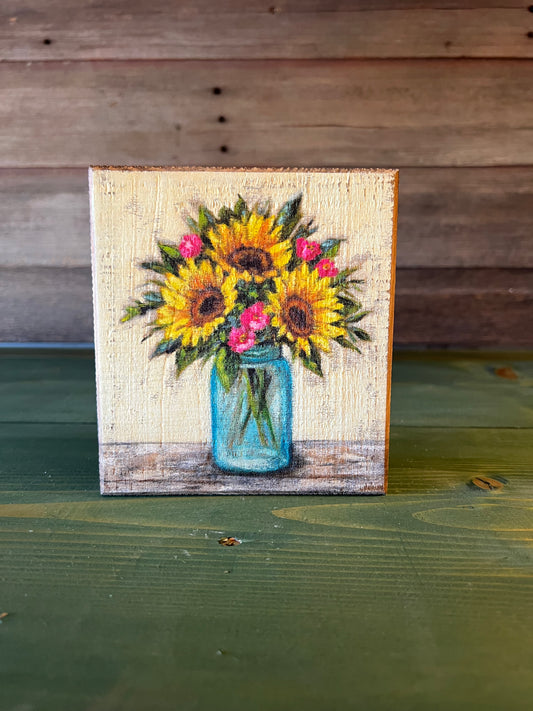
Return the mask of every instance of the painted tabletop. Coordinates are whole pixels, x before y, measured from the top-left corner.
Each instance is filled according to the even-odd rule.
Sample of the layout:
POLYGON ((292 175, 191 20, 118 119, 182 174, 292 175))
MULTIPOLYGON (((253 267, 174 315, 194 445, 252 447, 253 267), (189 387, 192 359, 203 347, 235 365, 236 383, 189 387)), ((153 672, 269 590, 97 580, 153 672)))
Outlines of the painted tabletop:
POLYGON ((2 351, 0 358, 0 711, 212 711, 272 711, 352 709, 382 711, 529 710, 533 688, 532 500, 533 496, 533 355, 521 353, 398 353, 394 362, 389 494, 385 497, 199 497, 101 498, 98 492, 94 368, 92 351, 2 351), (220 545, 222 538, 236 537, 241 545, 220 545))

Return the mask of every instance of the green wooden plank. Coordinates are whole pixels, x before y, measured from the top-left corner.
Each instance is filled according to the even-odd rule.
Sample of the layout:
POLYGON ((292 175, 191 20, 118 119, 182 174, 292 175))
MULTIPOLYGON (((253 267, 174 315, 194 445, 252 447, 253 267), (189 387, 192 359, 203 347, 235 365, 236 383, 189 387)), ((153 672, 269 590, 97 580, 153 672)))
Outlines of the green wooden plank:
MULTIPOLYGON (((468 353, 444 354, 425 352, 421 354, 400 352, 395 355, 391 411, 391 423, 406 426, 499 427, 533 427, 533 361, 528 353, 490 354, 468 353)), ((6 351, 0 351, 0 422, 96 422, 94 374, 94 355, 92 351, 6 351)))
MULTIPOLYGON (((407 414, 415 403, 419 409, 406 426, 392 426, 389 494, 385 497, 199 497, 103 498, 98 495, 96 427, 74 419, 86 406, 83 394, 73 401, 71 423, 52 420, 66 410, 62 394, 48 410, 49 423, 3 423, 0 434, 0 612, 10 613, 0 622, 0 708, 45 711, 243 710, 274 711, 341 709, 519 711, 527 709, 533 688, 531 616, 533 612, 531 539, 533 527, 533 429, 522 427, 466 427, 459 414, 476 392, 492 391, 493 410, 500 410, 500 396, 519 409, 527 387, 528 357, 400 355, 395 377, 404 394, 397 398, 407 414), (501 490, 483 491, 471 486, 472 477, 482 474, 501 479, 501 490), (492 364, 517 370, 515 381, 491 372, 492 364), (237 536, 243 544, 226 549, 217 542, 223 536, 237 536), (411 426, 421 415, 444 426, 411 426), (447 402, 452 404, 432 419, 432 412, 447 402), (423 389, 438 381, 437 394, 423 389)), ((60 388, 65 364, 73 382, 89 381, 87 363, 60 357, 56 363, 11 365, 39 388, 39 371, 60 388)), ((527 410, 514 423, 528 422, 527 410)))
MULTIPOLYGON (((531 474, 533 459, 533 429, 391 427, 389 493, 428 493, 466 485, 474 476, 483 475, 509 478, 509 485, 516 486, 511 477, 531 474)), ((96 427, 91 424, 42 424, 4 423, 0 429, 0 448, 2 455, 0 462, 0 492, 39 492, 38 497, 48 492, 98 491, 98 460, 96 427)))
POLYGON ((96 422, 96 406, 94 360, 94 353, 91 349, 74 351, 50 350, 20 350, 7 348, 0 351, 0 422, 96 422))
POLYGON ((4 656, 0 677, 6 708, 65 709, 241 709, 346 708, 399 709, 523 709, 532 689, 530 669, 531 633, 525 622, 533 611, 527 501, 508 494, 483 494, 464 488, 458 491, 426 496, 398 495, 379 499, 275 498, 258 497, 100 500, 94 495, 85 500, 3 504, 0 508, 0 549, 2 553, 2 606, 11 613, 0 626, 4 656), (217 541, 223 535, 236 535, 244 542, 236 548, 223 548, 217 541), (487 679, 487 669, 499 670, 487 679))
POLYGON ((47 424, 3 423, 0 427, 0 492, 13 491, 32 491, 41 492, 98 490, 98 454, 96 424, 47 424))
POLYGON ((517 354, 450 353, 446 355, 426 352, 422 354, 412 353, 396 353, 393 365, 391 423, 406 426, 499 427, 533 427, 533 361, 528 353, 517 354))

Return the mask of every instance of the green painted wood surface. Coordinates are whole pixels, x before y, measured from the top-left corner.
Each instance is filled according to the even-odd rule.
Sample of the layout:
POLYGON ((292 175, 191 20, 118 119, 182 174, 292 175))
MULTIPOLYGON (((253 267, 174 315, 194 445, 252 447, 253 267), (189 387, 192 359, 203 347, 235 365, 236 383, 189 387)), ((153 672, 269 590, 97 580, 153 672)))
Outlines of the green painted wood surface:
POLYGON ((386 711, 529 710, 532 691, 533 358, 526 354, 397 354, 393 375, 390 492, 386 497, 215 497, 102 499, 98 493, 92 353, 1 351, 0 362, 0 612, 10 613, 0 623, 0 711, 183 711, 275 711, 348 709, 386 711), (478 474, 505 481, 501 491, 482 491, 468 484, 478 474), (244 543, 229 549, 218 544, 220 536, 238 536, 244 543))

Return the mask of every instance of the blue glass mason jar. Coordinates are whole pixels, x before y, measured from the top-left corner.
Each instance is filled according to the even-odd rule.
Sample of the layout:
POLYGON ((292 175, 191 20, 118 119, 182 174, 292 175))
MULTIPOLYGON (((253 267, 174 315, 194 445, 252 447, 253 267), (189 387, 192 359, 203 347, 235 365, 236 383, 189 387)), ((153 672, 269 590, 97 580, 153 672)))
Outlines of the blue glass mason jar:
POLYGON ((211 403, 212 449, 214 461, 221 469, 233 472, 272 472, 290 465, 292 442, 292 383, 290 366, 282 356, 281 347, 271 344, 261 344, 241 354, 238 374, 229 392, 225 390, 214 366, 211 375, 211 403))

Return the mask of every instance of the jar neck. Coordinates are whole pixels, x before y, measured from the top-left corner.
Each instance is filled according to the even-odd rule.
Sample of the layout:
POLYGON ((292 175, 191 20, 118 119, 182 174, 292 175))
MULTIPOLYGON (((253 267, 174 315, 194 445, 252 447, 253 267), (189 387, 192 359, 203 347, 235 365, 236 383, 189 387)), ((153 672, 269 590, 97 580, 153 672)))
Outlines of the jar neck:
POLYGON ((270 343, 264 343, 266 344, 256 345, 240 355, 242 365, 262 363, 274 360, 281 358, 281 346, 270 343))

